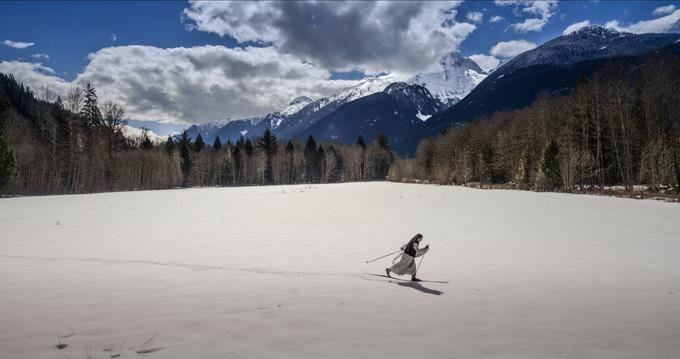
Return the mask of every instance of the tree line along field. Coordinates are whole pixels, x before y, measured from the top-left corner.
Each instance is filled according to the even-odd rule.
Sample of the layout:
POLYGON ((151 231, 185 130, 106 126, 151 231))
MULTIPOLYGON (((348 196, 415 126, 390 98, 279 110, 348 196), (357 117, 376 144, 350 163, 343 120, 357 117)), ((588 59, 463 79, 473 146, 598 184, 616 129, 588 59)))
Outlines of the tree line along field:
POLYGON ((6 194, 50 194, 172 188, 182 186, 223 186, 345 182, 375 180, 426 181, 444 184, 463 184, 478 183, 550 191, 601 191, 612 186, 622 186, 624 193, 642 189, 652 195, 677 196, 680 177, 680 61, 676 56, 664 54, 649 57, 642 66, 615 59, 591 77, 582 76, 575 89, 562 96, 541 95, 532 106, 518 110, 501 112, 449 130, 440 136, 422 140, 415 157, 401 159, 391 151, 389 140, 384 134, 367 144, 359 135, 355 144, 317 143, 311 135, 304 144, 296 139, 282 143, 269 131, 259 138, 243 138, 236 142, 205 144, 199 135, 192 143, 187 136, 170 137, 163 143, 154 143, 146 136, 131 139, 123 136, 124 108, 109 102, 99 105, 94 87, 73 88, 66 97, 52 102, 36 98, 31 90, 18 83, 10 76, 0 75, 0 192, 6 194))
POLYGON ((629 192, 642 188, 651 193, 677 194, 680 181, 680 59, 670 54, 649 57, 641 67, 622 60, 614 60, 590 77, 582 76, 574 90, 561 97, 541 96, 533 105, 519 110, 502 112, 449 131, 445 134, 421 141, 415 159, 397 160, 391 175, 404 180, 425 180, 445 184, 467 184, 473 182, 493 185, 512 184, 514 188, 531 188, 550 191, 601 191, 615 185, 629 192))

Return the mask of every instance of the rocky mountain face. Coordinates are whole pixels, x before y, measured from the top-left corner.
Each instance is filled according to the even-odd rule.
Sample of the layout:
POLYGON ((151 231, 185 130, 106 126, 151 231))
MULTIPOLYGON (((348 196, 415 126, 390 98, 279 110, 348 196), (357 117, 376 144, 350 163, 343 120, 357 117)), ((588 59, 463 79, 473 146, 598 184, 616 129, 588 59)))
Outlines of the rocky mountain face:
POLYGON ((428 89, 432 95, 448 106, 455 104, 472 91, 488 74, 480 68, 478 64, 469 58, 463 57, 456 53, 451 53, 444 56, 440 61, 440 69, 435 72, 426 73, 417 75, 408 80, 409 83, 418 84, 428 89))

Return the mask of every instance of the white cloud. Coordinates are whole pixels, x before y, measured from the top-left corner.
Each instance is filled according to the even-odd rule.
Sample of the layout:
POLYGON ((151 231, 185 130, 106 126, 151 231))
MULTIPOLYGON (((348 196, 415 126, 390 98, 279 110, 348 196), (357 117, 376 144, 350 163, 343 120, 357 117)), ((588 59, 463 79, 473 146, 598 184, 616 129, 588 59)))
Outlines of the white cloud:
POLYGON ((437 68, 439 59, 445 54, 457 50, 461 42, 476 28, 474 24, 456 22, 455 18, 460 1, 428 2, 367 2, 359 1, 337 2, 295 2, 291 1, 273 2, 213 2, 191 1, 183 16, 188 29, 210 32, 223 36, 231 36, 241 43, 254 42, 273 45, 282 52, 293 54, 330 70, 339 71, 359 70, 368 73, 390 72, 413 73, 437 68))
POLYGON ((71 84, 55 75, 53 70, 38 64, 22 62, 0 62, 0 72, 14 74, 16 78, 33 88, 42 88, 45 84, 54 92, 63 95, 72 84, 83 85, 90 82, 95 86, 102 101, 114 101, 124 104, 129 117, 138 120, 201 123, 229 118, 241 118, 258 115, 281 109, 294 98, 301 95, 312 97, 326 96, 352 85, 356 81, 330 80, 331 73, 289 54, 282 54, 272 47, 227 48, 222 46, 202 46, 190 48, 161 48, 150 46, 122 46, 105 48, 89 55, 90 62, 71 84))
POLYGON ((493 23, 498 22, 503 20, 503 17, 498 15, 494 16, 492 16, 489 21, 489 22, 493 23))
POLYGON ((680 10, 676 10, 666 16, 650 20, 645 20, 627 25, 623 25, 617 20, 613 20, 606 23, 605 27, 621 31, 636 33, 662 33, 667 32, 675 26, 679 26, 680 18, 680 10))
POLYGON ((490 51, 490 54, 494 56, 506 58, 510 58, 515 56, 523 52, 536 48, 536 44, 525 40, 511 40, 513 41, 500 42, 493 46, 490 51))
POLYGON ((500 60, 494 56, 487 55, 483 54, 475 54, 468 57, 476 62, 484 71, 492 70, 496 68, 500 62, 500 60))
POLYGON ((653 10, 652 14, 656 16, 661 15, 670 14, 676 9, 675 5, 671 4, 670 5, 664 6, 659 7, 654 10, 653 10))
POLYGON ((586 21, 577 22, 570 25, 563 31, 563 35, 567 35, 582 28, 590 25, 590 21, 588 20, 584 20, 586 21))
POLYGON ((483 18, 483 13, 481 12, 468 12, 466 16, 467 20, 474 23, 481 23, 483 18))
POLYGON ((511 25, 514 30, 522 33, 536 31, 540 31, 549 21, 556 11, 558 6, 558 0, 495 0, 495 4, 498 6, 515 6, 515 14, 533 16, 528 18, 521 22, 515 23, 511 25))
POLYGON ((49 60, 50 55, 43 53, 37 53, 30 56, 34 58, 36 59, 45 61, 49 60))
POLYGON ((54 70, 50 68, 37 63, 33 63, 16 61, 2 61, 0 64, 0 73, 9 74, 13 74, 17 80, 34 90, 40 89, 46 86, 51 90, 59 94, 64 94, 69 87, 69 83, 56 75, 54 70))
POLYGON ((112 33, 111 37, 110 35, 110 39, 112 42, 116 42, 118 38, 117 34, 116 33, 112 33))
POLYGON ((6 46, 11 47, 18 49, 22 49, 27 48, 34 45, 34 43, 32 42, 17 42, 9 40, 6 40, 2 43, 6 46))

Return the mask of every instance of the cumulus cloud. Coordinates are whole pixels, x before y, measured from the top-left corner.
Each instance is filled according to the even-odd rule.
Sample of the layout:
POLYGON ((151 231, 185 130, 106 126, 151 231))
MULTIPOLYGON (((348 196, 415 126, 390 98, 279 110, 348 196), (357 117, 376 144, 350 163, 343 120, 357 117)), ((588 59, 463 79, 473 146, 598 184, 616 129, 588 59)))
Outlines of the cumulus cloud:
POLYGON ((498 6, 515 6, 515 14, 519 16, 530 16, 525 20, 511 25, 514 30, 521 33, 530 32, 536 32, 542 30, 544 26, 548 23, 550 19, 556 12, 558 5, 558 0, 495 0, 495 4, 498 6))
POLYGON ((498 15, 495 15, 490 18, 489 22, 494 23, 498 22, 503 20, 503 17, 498 15))
POLYGON ((4 42, 3 40, 3 45, 10 47, 12 47, 18 49, 22 49, 27 48, 34 45, 34 43, 32 42, 17 42, 9 40, 5 40, 4 42))
POLYGON ((483 18, 483 13, 481 12, 468 12, 466 15, 467 20, 474 23, 481 23, 483 18))
POLYGON ((296 55, 327 69, 338 71, 358 70, 368 73, 390 72, 413 73, 436 68, 438 60, 445 54, 457 50, 461 42, 476 28, 474 24, 455 22, 459 1, 433 2, 290 2, 212 2, 192 1, 183 16, 187 28, 232 37, 241 43, 255 42, 274 46, 282 52, 296 55))
POLYGON ((71 84, 55 75, 53 70, 42 65, 23 62, 0 62, 0 72, 14 74, 21 81, 34 88, 41 88, 46 85, 56 92, 63 95, 72 84, 83 85, 90 82, 96 87, 101 100, 123 103, 130 117, 139 120, 165 121, 179 123, 201 123, 229 118, 241 118, 258 115, 281 109, 292 99, 301 95, 316 97, 326 96, 354 84, 354 81, 330 80, 331 73, 289 54, 282 54, 272 47, 227 48, 222 46, 202 46, 190 48, 161 48, 150 46, 122 46, 105 48, 89 55, 90 62, 71 84))
POLYGON ((37 90, 46 87, 59 94, 65 94, 70 85, 68 82, 57 76, 52 68, 41 65, 43 64, 17 61, 2 61, 0 64, 0 73, 9 74, 13 74, 16 79, 32 89, 37 90))
POLYGON ((671 14, 676 9, 675 5, 671 4, 670 5, 664 6, 659 7, 653 10, 652 14, 656 16, 660 15, 671 14))
POLYGON ((667 32, 676 26, 680 26, 680 10, 675 10, 669 15, 650 20, 645 20, 627 25, 623 25, 617 20, 613 20, 606 23, 605 27, 627 32, 638 33, 662 33, 667 32))
POLYGON ((474 54, 468 57, 476 62, 484 71, 489 71, 494 69, 498 67, 500 60, 494 56, 487 55, 483 54, 474 54))
POLYGON ((570 25, 563 31, 563 35, 567 35, 582 28, 590 25, 590 21, 588 20, 584 20, 586 21, 577 22, 570 25))
POLYGON ((515 56, 523 52, 536 48, 536 44, 525 40, 511 40, 513 41, 500 42, 493 46, 490 51, 491 55, 504 58, 510 58, 515 56))

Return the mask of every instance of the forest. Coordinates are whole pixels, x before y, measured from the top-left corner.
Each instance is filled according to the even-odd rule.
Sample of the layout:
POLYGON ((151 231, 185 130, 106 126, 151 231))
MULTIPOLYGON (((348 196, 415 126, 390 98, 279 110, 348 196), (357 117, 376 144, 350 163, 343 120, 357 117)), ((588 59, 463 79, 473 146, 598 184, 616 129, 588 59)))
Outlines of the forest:
POLYGON ((674 55, 656 54, 646 59, 642 65, 622 59, 613 60, 590 76, 582 76, 573 90, 562 96, 541 95, 531 106, 519 110, 505 111, 452 128, 439 136, 422 140, 414 158, 398 158, 390 149, 389 139, 384 134, 367 144, 360 135, 355 144, 317 143, 311 135, 304 143, 293 139, 283 144, 268 130, 259 138, 242 138, 235 142, 205 144, 200 136, 191 142, 186 132, 155 144, 145 133, 139 138, 124 137, 125 110, 122 105, 109 102, 99 103, 95 88, 89 84, 82 88, 73 87, 64 98, 59 97, 52 101, 36 94, 9 75, 0 75, 0 192, 4 195, 55 194, 158 189, 195 186, 229 186, 385 180, 571 192, 595 192, 618 186, 626 192, 678 193, 680 180, 680 60, 674 55))
POLYGON ((126 124, 124 106, 109 102, 100 104, 94 87, 88 84, 83 88, 71 88, 65 98, 58 97, 53 102, 18 83, 11 75, 0 74, 0 193, 8 195, 83 193, 110 191, 145 190, 195 186, 225 186, 363 181, 386 178, 393 158, 386 135, 380 135, 373 143, 367 144, 361 136, 353 145, 325 143, 318 144, 311 135, 304 144, 295 140, 282 143, 268 130, 259 138, 242 138, 235 143, 228 142, 223 145, 218 137, 213 144, 205 144, 200 136, 191 142, 186 133, 170 137, 163 143, 153 143, 144 131, 141 138, 128 138, 123 135, 123 128, 126 124))
POLYGON ((678 194, 680 179, 680 58, 667 54, 657 54, 646 58, 642 64, 616 58, 590 76, 581 76, 574 89, 564 96, 541 95, 531 106, 513 111, 504 111, 449 130, 437 137, 425 139, 420 143, 415 158, 397 160, 392 169, 391 176, 398 181, 424 181, 442 184, 458 184, 497 188, 510 188, 573 192, 600 192, 619 186, 623 192, 636 193, 640 192, 678 194))

